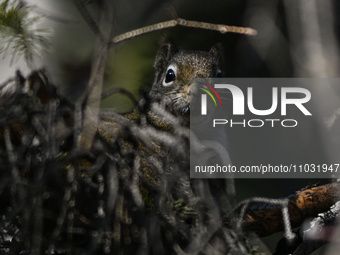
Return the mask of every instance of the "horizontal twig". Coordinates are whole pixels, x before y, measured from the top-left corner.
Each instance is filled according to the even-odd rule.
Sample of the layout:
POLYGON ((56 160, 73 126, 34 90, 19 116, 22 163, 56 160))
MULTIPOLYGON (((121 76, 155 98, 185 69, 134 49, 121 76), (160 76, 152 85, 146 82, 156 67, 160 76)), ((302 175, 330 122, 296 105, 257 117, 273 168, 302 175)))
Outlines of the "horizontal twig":
POLYGON ((253 29, 248 27, 244 27, 230 26, 222 24, 214 24, 210 23, 202 22, 187 20, 180 18, 154 24, 130 31, 114 37, 111 43, 118 43, 123 41, 140 35, 167 28, 173 27, 178 25, 181 26, 197 28, 213 30, 223 33, 236 33, 248 35, 256 35, 257 31, 253 29))

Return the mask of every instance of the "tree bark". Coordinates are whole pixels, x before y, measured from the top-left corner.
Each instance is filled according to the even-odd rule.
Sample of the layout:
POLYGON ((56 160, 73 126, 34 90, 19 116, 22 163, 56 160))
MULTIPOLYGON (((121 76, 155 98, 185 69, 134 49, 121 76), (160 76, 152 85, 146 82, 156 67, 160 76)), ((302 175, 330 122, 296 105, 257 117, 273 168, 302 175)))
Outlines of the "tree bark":
MULTIPOLYGON (((288 211, 289 210, 290 221, 292 228, 300 226, 304 220, 310 217, 315 217, 320 213, 326 211, 339 200, 340 182, 335 182, 333 183, 310 188, 299 191, 287 197, 280 199, 289 199, 288 211)), ((245 228, 250 229, 255 232, 258 236, 263 237, 284 230, 284 227, 282 217, 282 208, 280 205, 276 205, 263 203, 256 203, 249 207, 243 223, 245 228)))

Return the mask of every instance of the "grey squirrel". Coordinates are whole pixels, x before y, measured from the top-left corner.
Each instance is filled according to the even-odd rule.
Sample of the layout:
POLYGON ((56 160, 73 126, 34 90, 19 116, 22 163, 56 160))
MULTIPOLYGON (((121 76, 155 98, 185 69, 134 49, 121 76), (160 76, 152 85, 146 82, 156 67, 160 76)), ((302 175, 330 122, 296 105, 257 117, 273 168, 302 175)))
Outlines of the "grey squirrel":
POLYGON ((161 46, 156 56, 154 64, 155 72, 155 78, 149 95, 152 100, 160 103, 165 109, 183 120, 184 124, 188 126, 190 113, 190 90, 192 82, 197 78, 211 78, 222 77, 222 68, 223 64, 222 49, 221 45, 217 44, 211 48, 209 52, 201 51, 179 50, 171 40, 167 39, 161 46))
MULTIPOLYGON (((222 51, 222 47, 218 44, 212 47, 209 52, 203 51, 199 51, 179 50, 170 39, 162 43, 158 51, 154 61, 155 75, 154 81, 148 96, 150 101, 159 103, 161 107, 175 116, 180 119, 180 123, 187 127, 190 123, 190 87, 196 78, 214 78, 222 76, 222 68, 223 64, 222 51)), ((153 186, 157 189, 161 188, 159 180, 160 176, 151 163, 146 160, 147 158, 158 157, 164 158, 173 148, 164 147, 156 142, 151 143, 154 148, 148 148, 141 142, 137 148, 143 155, 141 162, 141 171, 149 186, 153 186)), ((98 131, 99 135, 105 139, 109 143, 114 142, 118 139, 125 136, 126 126, 119 124, 113 119, 106 119, 101 122, 98 131)), ((172 132, 172 125, 166 122, 148 108, 146 113, 153 126, 159 130, 172 132)), ((140 117, 139 106, 132 111, 121 116, 127 121, 140 122, 140 117)), ((187 176, 179 182, 183 185, 176 185, 180 190, 184 189, 188 189, 189 182, 187 176)), ((187 165, 188 161, 175 157, 167 159, 172 162, 183 162, 187 165)), ((166 169, 166 175, 171 179, 173 170, 166 169)), ((140 103, 144 100, 143 98, 140 103)))

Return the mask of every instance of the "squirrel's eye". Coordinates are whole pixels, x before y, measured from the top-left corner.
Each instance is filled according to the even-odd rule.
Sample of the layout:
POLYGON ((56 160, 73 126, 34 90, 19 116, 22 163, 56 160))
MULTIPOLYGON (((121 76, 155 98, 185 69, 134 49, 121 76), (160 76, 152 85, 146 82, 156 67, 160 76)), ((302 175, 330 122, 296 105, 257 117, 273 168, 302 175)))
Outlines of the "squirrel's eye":
POLYGON ((217 69, 216 73, 216 77, 221 78, 222 77, 222 73, 220 69, 217 69))
POLYGON ((174 65, 170 65, 167 70, 165 78, 163 82, 163 86, 168 86, 172 84, 176 79, 176 73, 177 69, 174 65))
POLYGON ((170 68, 167 72, 165 79, 165 83, 168 83, 174 81, 176 77, 174 71, 171 69, 170 68))

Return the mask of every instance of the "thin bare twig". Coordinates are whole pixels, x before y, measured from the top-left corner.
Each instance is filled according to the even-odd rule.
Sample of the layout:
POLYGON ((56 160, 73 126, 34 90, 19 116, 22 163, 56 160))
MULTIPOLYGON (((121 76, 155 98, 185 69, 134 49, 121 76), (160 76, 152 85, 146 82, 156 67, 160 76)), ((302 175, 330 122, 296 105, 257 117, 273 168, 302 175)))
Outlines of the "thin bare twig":
MULTIPOLYGON (((85 96, 86 98, 86 105, 84 113, 83 129, 81 134, 81 138, 80 142, 79 147, 82 151, 87 151, 91 148, 93 139, 95 135, 97 128, 98 120, 98 116, 100 109, 100 100, 102 93, 102 89, 107 53, 109 46, 105 38, 100 37, 98 43, 97 51, 95 53, 89 82, 88 83, 85 96)), ((102 11, 103 15, 102 15, 99 23, 103 31, 110 37, 113 33, 113 28, 112 24, 113 14, 112 5, 109 4, 109 2, 103 2, 101 6, 102 11)))
POLYGON ((230 26, 222 24, 217 24, 187 20, 180 18, 162 22, 136 29, 114 37, 110 44, 118 43, 137 36, 155 31, 176 26, 181 26, 213 30, 223 33, 237 33, 252 36, 256 35, 257 31, 251 28, 247 27, 230 26))

